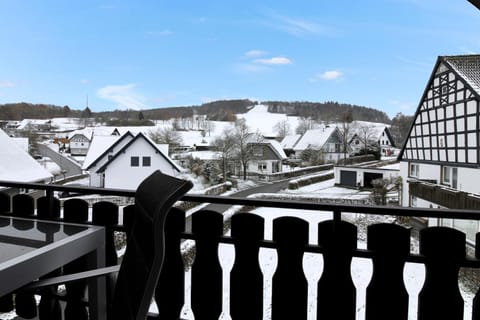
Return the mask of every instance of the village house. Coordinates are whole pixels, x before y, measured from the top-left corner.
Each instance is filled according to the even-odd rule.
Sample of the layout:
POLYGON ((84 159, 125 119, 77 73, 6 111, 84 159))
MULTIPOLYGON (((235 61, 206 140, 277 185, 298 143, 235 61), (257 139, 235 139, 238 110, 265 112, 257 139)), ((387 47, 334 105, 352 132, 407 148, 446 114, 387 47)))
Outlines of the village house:
POLYGON ((252 142, 248 145, 252 148, 252 160, 248 162, 247 173, 250 174, 270 174, 280 172, 282 171, 282 162, 287 159, 287 157, 280 144, 280 143, 274 140, 267 140, 260 142, 252 142))
POLYGON ((72 135, 69 139, 70 153, 73 156, 84 156, 87 154, 90 144, 90 139, 85 135, 81 133, 77 133, 72 135))
MULTIPOLYGON (((289 146, 293 152, 295 158, 300 158, 302 152, 309 149, 322 152, 325 163, 334 163, 343 158, 344 156, 342 145, 342 140, 340 132, 338 128, 334 126, 327 126, 320 128, 307 130, 296 142, 293 147, 289 146)), ((280 143, 286 146, 287 137, 280 143)), ((293 137, 291 141, 295 140, 293 137)))
POLYGON ((83 168, 90 173, 90 186, 97 187, 129 189, 135 189, 142 180, 156 170, 159 170, 165 174, 174 176, 179 174, 182 170, 173 160, 168 157, 167 152, 142 133, 138 133, 135 137, 132 133, 128 132, 121 136, 94 136, 90 149, 86 157, 83 168))
MULTIPOLYGON (((461 209, 480 209, 480 191, 478 184, 480 177, 480 130, 479 126, 480 106, 480 55, 461 55, 459 56, 442 56, 438 58, 417 109, 406 141, 399 155, 401 175, 403 179, 403 188, 402 206, 461 209)), ((429 225, 437 225, 452 226, 466 232, 468 240, 473 241, 476 233, 480 230, 478 222, 446 219, 430 219, 429 225)))
POLYGON ((361 121, 353 121, 350 125, 350 130, 348 143, 350 147, 352 155, 361 153, 363 149, 371 147, 378 147, 381 156, 390 156, 394 153, 395 147, 395 142, 392 136, 388 125, 381 123, 376 123, 361 121))

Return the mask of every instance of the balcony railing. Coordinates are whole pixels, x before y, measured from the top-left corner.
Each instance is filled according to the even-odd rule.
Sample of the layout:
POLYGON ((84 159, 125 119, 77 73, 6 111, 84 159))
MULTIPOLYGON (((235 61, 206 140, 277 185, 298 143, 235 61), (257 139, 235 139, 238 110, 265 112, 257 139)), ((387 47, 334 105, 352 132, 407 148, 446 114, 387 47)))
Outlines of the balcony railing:
MULTIPOLYGON (((411 251, 411 228, 391 223, 372 224, 368 226, 366 248, 357 248, 358 227, 343 218, 353 213, 369 216, 428 217, 480 220, 480 212, 465 210, 437 210, 359 205, 355 206, 324 204, 296 201, 257 199, 187 194, 181 200, 187 202, 239 205, 249 209, 263 207, 291 209, 291 214, 273 220, 271 240, 265 238, 265 221, 261 216, 253 213, 245 214, 246 209, 232 216, 227 228, 222 213, 200 210, 187 216, 181 209, 175 208, 169 215, 165 231, 167 244, 164 264, 155 297, 161 319, 179 319, 183 308, 188 301, 195 319, 217 319, 228 310, 230 319, 263 319, 267 308, 270 319, 356 319, 358 290, 353 281, 351 269, 352 260, 357 258, 370 260, 373 271, 365 295, 365 319, 409 319, 409 314, 415 314, 417 319, 463 319, 465 304, 458 285, 460 268, 480 269, 480 247, 476 245, 474 258, 467 255, 465 235, 460 231, 444 227, 429 227, 419 231, 419 252, 411 251), (424 284, 416 297, 406 290, 404 271, 406 263, 419 264, 425 268, 425 278, 417 280, 424 284), (264 249, 274 250, 277 257, 276 267, 271 278, 271 299, 263 287, 266 280, 259 261, 259 252, 264 249), (309 223, 296 216, 297 210, 327 212, 332 218, 315 226, 318 235, 314 243, 309 242, 309 223), (303 266, 303 257, 308 254, 322 258, 321 275, 314 284, 306 278, 303 266), (235 258, 230 272, 225 279, 218 253, 220 245, 233 246, 235 258), (193 264, 189 265, 190 279, 187 286, 185 274, 186 258, 181 249, 185 240, 195 241, 193 264), (315 307, 310 309, 312 285, 316 294, 315 307), (416 310, 409 310, 410 299, 416 299, 416 310), (230 290, 225 292, 224 285, 228 283, 230 290), (225 295, 228 295, 228 306, 225 306, 225 295)), ((0 185, 18 188, 44 190, 46 196, 26 201, 29 195, 0 196, 0 207, 3 214, 18 214, 26 212, 38 218, 99 224, 107 227, 106 251, 108 265, 118 264, 118 258, 114 243, 115 231, 127 231, 134 211, 132 205, 121 207, 111 202, 100 201, 90 206, 85 200, 72 198, 62 201, 53 196, 56 191, 114 196, 133 198, 133 191, 5 182, 0 181, 0 185)), ((59 297, 78 307, 79 302, 73 299, 78 296, 78 287, 70 290, 69 286, 59 297)), ((479 299, 478 293, 471 304, 472 319, 480 319, 479 299)), ((77 271, 83 267, 81 262, 64 267, 64 272, 77 271)), ((59 308, 52 306, 52 312, 58 312, 59 308)))
POLYGON ((472 209, 480 209, 480 198, 476 195, 470 193, 464 192, 440 185, 418 180, 409 181, 409 191, 411 195, 424 199, 447 208, 459 209, 463 209, 467 208, 472 209))

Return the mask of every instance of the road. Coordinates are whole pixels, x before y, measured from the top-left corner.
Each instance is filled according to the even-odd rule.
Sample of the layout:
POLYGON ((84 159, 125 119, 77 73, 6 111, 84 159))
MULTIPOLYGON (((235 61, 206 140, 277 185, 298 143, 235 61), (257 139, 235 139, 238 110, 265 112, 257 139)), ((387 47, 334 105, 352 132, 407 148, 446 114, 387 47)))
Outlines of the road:
POLYGON ((81 167, 76 163, 53 150, 47 146, 42 144, 38 144, 38 151, 42 156, 50 158, 54 162, 61 168, 61 170, 65 172, 65 178, 72 176, 81 175, 82 171, 81 167))
MULTIPOLYGON (((263 193, 274 193, 279 191, 288 187, 289 180, 283 180, 281 181, 265 184, 259 186, 247 189, 231 194, 232 197, 246 197, 252 194, 263 193)), ((203 208, 205 210, 210 210, 215 211, 221 213, 225 212, 232 205, 216 204, 211 204, 203 208)))
MULTIPOLYGON (((252 194, 263 193, 274 193, 287 188, 290 181, 286 180, 276 182, 263 184, 259 186, 243 190, 229 195, 235 197, 246 197, 252 194)), ((211 210, 216 212, 223 213, 232 206, 231 205, 225 204, 210 204, 201 209, 203 210, 211 210)), ((191 233, 191 215, 186 217, 186 231, 191 233)))

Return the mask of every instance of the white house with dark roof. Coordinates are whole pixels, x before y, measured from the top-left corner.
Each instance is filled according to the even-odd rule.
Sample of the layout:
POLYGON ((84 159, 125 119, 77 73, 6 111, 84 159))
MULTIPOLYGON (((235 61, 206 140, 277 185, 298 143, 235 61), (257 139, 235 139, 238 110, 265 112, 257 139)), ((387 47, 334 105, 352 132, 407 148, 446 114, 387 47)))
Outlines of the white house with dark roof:
POLYGON ((91 177, 90 181, 92 186, 109 188, 132 189, 136 189, 141 182, 155 170, 159 170, 165 174, 175 176, 183 171, 168 155, 164 153, 160 147, 142 133, 133 136, 130 132, 128 132, 120 137, 95 160, 89 164, 87 168, 90 172, 91 177))
POLYGON ((21 182, 30 183, 40 183, 49 182, 53 176, 48 170, 41 165, 16 143, 2 130, 0 130, 0 180, 21 182))
POLYGON ((88 152, 89 147, 91 142, 90 138, 85 135, 80 133, 76 133, 71 137, 69 138, 70 154, 73 156, 85 156, 88 152))
MULTIPOLYGON (((400 162, 400 173, 403 179, 403 187, 402 202, 403 206, 421 207, 469 209, 479 209, 480 189, 478 185, 480 176, 480 55, 461 55, 459 56, 442 56, 438 57, 417 109, 407 138, 398 158, 400 162)), ((457 227, 467 233, 467 238, 473 240, 476 232, 480 230, 479 222, 468 221, 435 219, 428 223, 457 227)))
POLYGON ((261 142, 252 142, 248 144, 252 147, 253 156, 252 160, 248 162, 247 173, 268 174, 276 173, 282 171, 282 161, 287 159, 287 157, 281 146, 279 142, 274 140, 266 140, 261 142))
POLYGON ((133 133, 128 132, 120 137, 115 135, 101 136, 94 136, 91 142, 91 144, 83 164, 82 169, 88 171, 90 176, 90 186, 101 187, 99 186, 104 186, 103 175, 97 172, 99 168, 103 166, 106 163, 120 150, 130 141, 134 138, 133 133))

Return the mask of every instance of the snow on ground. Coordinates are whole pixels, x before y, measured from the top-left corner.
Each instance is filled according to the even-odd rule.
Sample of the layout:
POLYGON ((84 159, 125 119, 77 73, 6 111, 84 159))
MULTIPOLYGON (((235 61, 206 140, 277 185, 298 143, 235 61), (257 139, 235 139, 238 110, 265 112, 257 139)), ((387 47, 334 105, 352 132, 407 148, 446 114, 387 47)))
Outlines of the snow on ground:
POLYGON ((268 113, 268 107, 264 105, 257 105, 244 114, 236 114, 237 118, 246 120, 247 125, 255 131, 258 130, 263 134, 267 136, 276 136, 276 131, 274 128, 276 124, 282 121, 288 121, 290 128, 292 132, 297 128, 298 124, 298 117, 294 116, 288 116, 282 113, 268 113))

